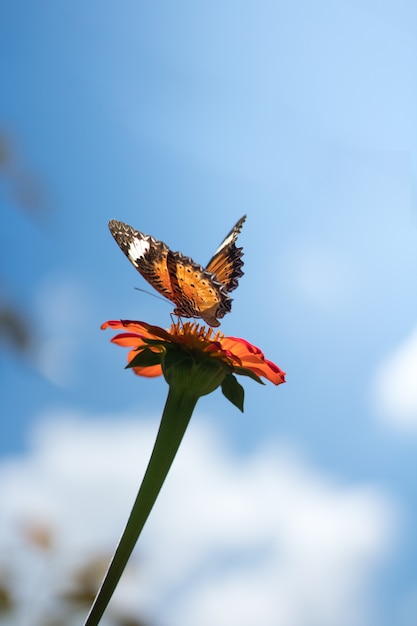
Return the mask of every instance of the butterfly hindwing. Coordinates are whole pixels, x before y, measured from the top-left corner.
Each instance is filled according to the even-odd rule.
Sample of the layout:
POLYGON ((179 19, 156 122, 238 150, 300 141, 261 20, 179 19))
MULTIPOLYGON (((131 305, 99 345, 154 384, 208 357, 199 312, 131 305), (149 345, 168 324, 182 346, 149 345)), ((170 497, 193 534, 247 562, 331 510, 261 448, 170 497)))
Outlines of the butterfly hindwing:
POLYGON ((205 269, 179 252, 172 252, 165 243, 134 229, 125 223, 115 220, 109 221, 109 228, 118 245, 141 275, 162 295, 175 304, 174 314, 184 317, 202 318, 210 326, 219 326, 219 320, 231 310, 231 300, 228 293, 237 287, 239 278, 243 275, 242 248, 236 247, 235 241, 247 216, 243 216, 236 224, 216 251, 205 269))
POLYGON ((200 317, 211 326, 219 326, 217 318, 221 318, 231 310, 231 300, 223 286, 215 280, 212 274, 197 264, 191 259, 178 252, 169 251, 167 257, 167 263, 174 295, 174 301, 176 305, 175 314, 184 317, 200 317))

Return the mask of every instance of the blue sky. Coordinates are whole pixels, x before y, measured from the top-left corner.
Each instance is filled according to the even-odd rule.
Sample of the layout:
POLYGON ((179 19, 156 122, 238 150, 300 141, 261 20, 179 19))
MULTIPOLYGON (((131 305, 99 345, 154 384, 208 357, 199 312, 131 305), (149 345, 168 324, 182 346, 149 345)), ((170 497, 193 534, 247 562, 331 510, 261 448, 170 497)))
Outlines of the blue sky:
MULTIPOLYGON (((167 326, 171 307, 133 289, 147 286, 116 246, 107 229, 108 219, 120 219, 204 264, 239 217, 248 216, 238 243, 244 247, 245 274, 234 294, 233 312, 223 319, 222 332, 251 340, 288 373, 286 386, 262 388, 246 380, 245 414, 240 415, 217 392, 199 402, 199 410, 238 465, 271 443, 294 450, 304 470, 344 489, 365 487, 385 498, 396 521, 386 536, 384 559, 368 574, 372 583, 364 595, 373 601, 366 623, 410 625, 417 612, 415 461, 417 441, 417 314, 417 222, 414 196, 417 92, 417 10, 414 2, 366 2, 233 3, 27 2, 5 4, 0 27, 0 123, 25 165, 42 181, 49 207, 40 220, 31 219, 20 207, 6 179, 0 188, 3 220, 1 239, 3 300, 14 302, 35 329, 36 341, 32 357, 24 360, 9 352, 1 354, 3 432, 0 444, 0 465, 15 457, 28 466, 35 453, 33 438, 49 415, 73 415, 82 437, 83 424, 113 424, 118 414, 144 421, 162 411, 166 390, 163 380, 143 381, 123 370, 125 353, 109 343, 110 335, 98 329, 106 319, 131 318, 167 326)), ((292 617, 283 626, 315 626, 304 616, 292 617)), ((359 626, 361 615, 350 622, 359 626)))

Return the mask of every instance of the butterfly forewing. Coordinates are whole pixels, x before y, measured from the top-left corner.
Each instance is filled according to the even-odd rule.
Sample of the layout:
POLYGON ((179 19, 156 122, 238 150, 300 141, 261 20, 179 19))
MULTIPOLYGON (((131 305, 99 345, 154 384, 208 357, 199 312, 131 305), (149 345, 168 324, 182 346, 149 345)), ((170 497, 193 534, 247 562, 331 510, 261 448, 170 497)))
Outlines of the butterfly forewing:
POLYGON ((238 285, 238 280, 243 274, 242 268, 243 264, 242 255, 243 257, 243 249, 240 247, 236 247, 235 243, 243 225, 246 219, 246 215, 239 220, 220 245, 209 262, 206 269, 215 275, 216 279, 223 285, 227 292, 233 291, 238 285))
POLYGON ((134 229, 130 226, 122 222, 114 220, 109 222, 109 229, 119 246, 134 266, 140 273, 160 294, 173 301, 173 294, 171 281, 167 266, 167 256, 169 249, 164 242, 156 240, 152 237, 134 229))

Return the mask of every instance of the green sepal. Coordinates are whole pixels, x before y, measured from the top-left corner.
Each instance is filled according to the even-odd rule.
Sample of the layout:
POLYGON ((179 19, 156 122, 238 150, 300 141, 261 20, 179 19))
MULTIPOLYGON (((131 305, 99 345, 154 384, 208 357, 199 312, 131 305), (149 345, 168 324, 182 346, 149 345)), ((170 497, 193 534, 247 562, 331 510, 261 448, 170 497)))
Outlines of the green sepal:
POLYGON ((147 367, 157 365, 161 363, 162 354, 158 352, 154 352, 148 348, 143 348, 138 352, 130 362, 126 365, 125 369, 137 367, 147 367))
POLYGON ((258 383, 263 385, 265 384, 257 374, 256 374, 251 370, 247 368, 239 367, 234 367, 234 372, 237 374, 247 376, 251 378, 258 383))
POLYGON ((164 354, 163 361, 163 371, 167 370, 170 368, 177 368, 179 367, 186 372, 191 371, 193 366, 194 362, 191 355, 186 352, 181 350, 176 346, 170 345, 164 354))
POLYGON ((154 339, 142 337, 141 339, 143 343, 152 346, 152 345, 157 346, 163 346, 167 348, 172 346, 172 342, 167 340, 159 339, 154 339))
POLYGON ((244 407, 244 389, 237 380, 232 374, 227 374, 224 378, 221 384, 222 392, 225 397, 243 413, 244 407))
POLYGON ((165 352, 162 359, 162 368, 165 379, 170 386, 174 384, 177 389, 182 388, 185 393, 193 393, 197 398, 208 394, 215 390, 223 381, 225 374, 225 370, 222 363, 199 351, 194 351, 186 352, 177 348, 179 347, 173 347, 165 352))

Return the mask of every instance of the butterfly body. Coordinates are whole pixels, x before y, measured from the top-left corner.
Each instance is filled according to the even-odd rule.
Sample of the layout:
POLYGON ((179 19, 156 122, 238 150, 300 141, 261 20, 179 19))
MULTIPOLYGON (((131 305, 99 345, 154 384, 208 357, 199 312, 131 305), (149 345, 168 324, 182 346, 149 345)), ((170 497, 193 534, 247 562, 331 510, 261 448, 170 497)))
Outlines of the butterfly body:
POLYGON ((181 253, 171 251, 165 243, 134 229, 125 223, 115 220, 109 221, 109 229, 119 246, 137 270, 159 293, 175 304, 174 314, 185 318, 201 318, 211 326, 219 326, 219 321, 226 313, 230 312, 232 300, 228 294, 238 286, 238 280, 243 274, 242 248, 236 247, 235 241, 247 216, 243 216, 236 224, 216 251, 205 269, 181 253))

